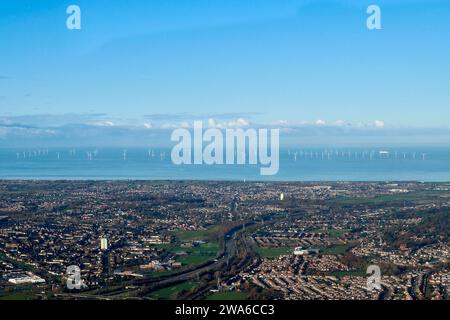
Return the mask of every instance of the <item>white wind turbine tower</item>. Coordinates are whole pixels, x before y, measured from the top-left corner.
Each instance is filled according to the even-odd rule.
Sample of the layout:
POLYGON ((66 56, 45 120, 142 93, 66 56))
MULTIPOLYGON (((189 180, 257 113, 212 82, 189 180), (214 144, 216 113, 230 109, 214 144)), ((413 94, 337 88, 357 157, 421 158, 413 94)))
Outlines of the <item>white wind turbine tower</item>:
POLYGON ((123 160, 126 161, 127 159, 127 151, 125 148, 123 151, 123 160))
POLYGON ((403 158, 406 159, 406 154, 408 153, 404 152, 403 153, 403 158))
POLYGON ((425 160, 426 154, 424 153, 422 153, 422 160, 425 160))

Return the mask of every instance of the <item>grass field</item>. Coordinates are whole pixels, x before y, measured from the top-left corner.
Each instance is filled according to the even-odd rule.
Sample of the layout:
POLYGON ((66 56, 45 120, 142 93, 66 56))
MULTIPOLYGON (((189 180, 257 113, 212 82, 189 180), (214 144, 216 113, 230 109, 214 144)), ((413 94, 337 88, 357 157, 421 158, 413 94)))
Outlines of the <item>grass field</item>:
POLYGON ((267 258, 276 258, 280 256, 281 255, 292 254, 294 249, 289 247, 257 247, 256 252, 259 256, 267 258))
POLYGON ((334 238, 342 237, 341 236, 345 233, 349 231, 347 230, 329 229, 316 229, 309 232, 314 233, 319 233, 326 234, 331 237, 334 238))
POLYGON ((216 292, 211 294, 206 297, 206 300, 246 300, 247 298, 247 294, 242 292, 230 291, 228 292, 216 292))
POLYGON ((178 252, 182 251, 187 253, 187 255, 177 257, 176 261, 180 262, 184 265, 190 266, 193 265, 200 264, 206 261, 213 259, 217 256, 219 249, 219 242, 207 242, 209 243, 202 244, 192 248, 185 248, 178 246, 171 248, 171 252, 178 252))
POLYGON ((190 241, 203 240, 209 240, 216 239, 217 236, 223 228, 223 226, 219 225, 213 225, 215 226, 211 226, 204 230, 178 230, 173 232, 174 235, 182 242, 190 241))
POLYGON ((342 245, 337 245, 328 247, 320 248, 320 254, 329 255, 343 254, 344 253, 351 249, 352 246, 348 244, 344 244, 342 245))
POLYGON ((183 255, 176 258, 176 261, 181 263, 186 266, 190 266, 199 264, 215 258, 218 254, 220 247, 217 237, 222 230, 223 226, 219 225, 215 225, 203 230, 196 230, 190 231, 182 230, 174 231, 173 233, 177 239, 176 243, 164 248, 173 253, 180 252, 184 252, 188 255, 183 255), (182 243, 194 241, 200 241, 200 240, 208 242, 190 248, 180 246, 182 243))
POLYGON ((148 295, 148 298, 155 299, 159 299, 166 300, 172 298, 178 293, 182 291, 188 291, 192 289, 196 286, 196 284, 191 282, 185 282, 177 285, 161 289, 158 290, 153 292, 148 295))
POLYGON ((33 300, 35 297, 34 293, 29 291, 16 291, 18 292, 13 292, 4 294, 0 294, 0 300, 33 300))

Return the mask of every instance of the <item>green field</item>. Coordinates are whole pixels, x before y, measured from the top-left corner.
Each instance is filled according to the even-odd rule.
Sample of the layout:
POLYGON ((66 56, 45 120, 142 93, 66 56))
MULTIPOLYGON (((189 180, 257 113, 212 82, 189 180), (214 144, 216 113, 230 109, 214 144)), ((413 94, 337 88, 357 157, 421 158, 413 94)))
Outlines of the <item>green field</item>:
POLYGON ((292 254, 294 249, 289 247, 257 247, 256 252, 259 256, 267 258, 276 258, 282 255, 292 254))
POLYGON ((178 239, 182 242, 190 241, 203 240, 208 240, 217 239, 217 236, 223 228, 223 226, 219 225, 215 225, 207 228, 203 230, 181 230, 173 231, 173 233, 176 237, 178 239))
POLYGON ((219 225, 215 225, 207 228, 208 229, 189 231, 184 230, 172 231, 176 238, 176 243, 164 248, 171 253, 184 252, 188 254, 186 255, 177 256, 176 261, 181 263, 185 266, 190 266, 199 264, 215 258, 218 254, 220 250, 220 245, 217 238, 222 230, 223 226, 219 225), (195 246, 191 248, 183 247, 180 245, 183 243, 190 242, 193 241, 207 241, 206 243, 195 246))
POLYGON ((345 233, 349 231, 347 230, 329 229, 316 229, 308 232, 315 233, 319 233, 326 234, 331 237, 333 238, 337 238, 342 236, 345 233))
POLYGON ((218 292, 212 293, 206 297, 206 300, 245 300, 247 299, 247 295, 246 293, 233 291, 230 291, 226 292, 218 292))
POLYGON ((344 244, 342 245, 336 245, 328 247, 320 248, 320 254, 329 255, 343 254, 345 253, 352 248, 352 246, 348 244, 344 244))
POLYGON ((176 261, 182 263, 182 265, 187 266, 191 266, 200 264, 209 260, 215 257, 215 255, 198 255, 194 254, 192 255, 176 257, 176 261))
POLYGON ((170 249, 171 252, 178 252, 183 251, 188 254, 185 256, 181 256, 177 257, 176 261, 180 262, 184 265, 190 266, 193 265, 200 264, 209 260, 214 259, 217 255, 219 251, 219 242, 207 242, 209 243, 202 244, 192 248, 185 248, 178 246, 176 246, 170 249))
POLYGON ((191 282, 185 282, 169 287, 161 289, 160 289, 149 294, 147 297, 153 299, 159 299, 166 300, 172 298, 178 293, 182 291, 188 291, 192 289, 196 286, 196 284, 191 282))
POLYGON ((17 292, 13 292, 5 294, 0 294, 0 300, 31 300, 35 299, 35 296, 33 292, 27 291, 15 291, 17 292))

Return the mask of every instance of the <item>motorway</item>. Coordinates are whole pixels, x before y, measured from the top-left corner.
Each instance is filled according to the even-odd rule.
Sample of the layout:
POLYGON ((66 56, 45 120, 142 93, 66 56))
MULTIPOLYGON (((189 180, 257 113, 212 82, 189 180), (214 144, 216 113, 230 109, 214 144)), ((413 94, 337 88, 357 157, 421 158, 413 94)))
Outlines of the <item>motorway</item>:
POLYGON ((239 234, 245 231, 256 222, 247 222, 244 229, 244 223, 234 227, 225 233, 223 237, 223 249, 219 256, 214 259, 201 264, 193 268, 191 268, 172 274, 158 278, 152 278, 136 279, 128 281, 120 286, 116 286, 85 292, 79 294, 75 293, 63 293, 55 295, 56 297, 74 299, 99 299, 103 300, 124 299, 139 299, 154 290, 178 284, 192 279, 196 279, 199 275, 207 272, 212 273, 219 271, 223 271, 228 259, 235 256, 237 251, 239 234))

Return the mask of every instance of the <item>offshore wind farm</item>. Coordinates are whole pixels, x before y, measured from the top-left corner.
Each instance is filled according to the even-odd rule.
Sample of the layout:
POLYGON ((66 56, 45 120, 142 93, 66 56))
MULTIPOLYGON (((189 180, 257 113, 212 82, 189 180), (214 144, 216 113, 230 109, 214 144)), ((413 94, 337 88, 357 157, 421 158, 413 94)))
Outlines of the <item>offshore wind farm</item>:
POLYGON ((257 166, 248 164, 248 158, 245 165, 207 165, 177 166, 171 162, 170 149, 158 148, 49 148, 25 149, 0 149, 0 179, 36 179, 63 180, 67 179, 86 180, 99 180, 130 179, 146 180, 150 179, 163 180, 211 180, 256 181, 260 180, 283 181, 450 181, 450 150, 445 147, 428 147, 368 148, 362 147, 343 148, 309 148, 293 147, 280 149, 280 169, 278 174, 270 177, 260 176, 257 166))

